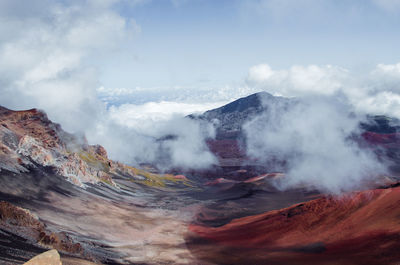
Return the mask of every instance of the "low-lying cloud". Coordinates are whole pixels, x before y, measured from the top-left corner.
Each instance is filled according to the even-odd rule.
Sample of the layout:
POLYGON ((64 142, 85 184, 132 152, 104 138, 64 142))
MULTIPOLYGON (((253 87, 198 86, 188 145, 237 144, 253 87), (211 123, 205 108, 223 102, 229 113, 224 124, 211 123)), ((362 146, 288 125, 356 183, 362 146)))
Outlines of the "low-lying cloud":
POLYGON ((250 68, 246 81, 247 85, 279 95, 292 98, 289 105, 286 101, 264 102, 268 110, 245 125, 247 141, 248 154, 262 161, 284 161, 284 163, 274 163, 275 169, 287 172, 288 176, 285 181, 279 184, 283 188, 304 184, 335 193, 359 188, 364 184, 375 181, 376 177, 387 172, 386 166, 382 164, 370 150, 360 147, 353 138, 361 134, 359 123, 366 120, 366 114, 381 114, 400 118, 400 68, 399 64, 388 65, 380 64, 366 74, 356 74, 343 68, 332 66, 294 66, 289 69, 279 70, 273 70, 268 64, 261 64, 250 68))
POLYGON ((293 100, 290 104, 281 101, 265 102, 268 110, 244 126, 247 136, 247 150, 249 155, 265 162, 274 160, 274 164, 270 165, 273 170, 283 171, 288 174, 284 182, 277 183, 280 188, 286 188, 300 185, 304 185, 326 191, 337 193, 362 187, 367 182, 373 180, 377 175, 386 173, 385 167, 379 162, 371 150, 361 148, 353 138, 361 134, 359 124, 363 117, 356 116, 348 104, 331 97, 314 97, 293 100), (284 164, 275 162, 284 160, 284 164))
POLYGON ((164 120, 154 121, 146 120, 139 126, 136 120, 131 123, 124 123, 120 120, 116 120, 111 116, 98 123, 96 127, 87 130, 86 133, 93 143, 100 143, 107 149, 110 156, 114 159, 131 164, 149 163, 156 166, 161 170, 169 169, 172 167, 197 169, 204 168, 216 163, 216 159, 209 151, 205 143, 206 139, 215 137, 214 128, 210 125, 205 124, 203 125, 193 120, 180 116, 174 116, 164 120))

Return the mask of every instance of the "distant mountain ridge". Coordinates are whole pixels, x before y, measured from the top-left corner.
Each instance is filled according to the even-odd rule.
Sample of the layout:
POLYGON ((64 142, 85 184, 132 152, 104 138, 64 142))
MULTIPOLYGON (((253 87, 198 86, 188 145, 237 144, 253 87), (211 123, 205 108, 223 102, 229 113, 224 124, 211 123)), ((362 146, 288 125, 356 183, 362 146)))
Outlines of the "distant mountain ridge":
MULTIPOLYGON (((235 168, 236 170, 244 166, 260 166, 257 162, 247 157, 246 148, 247 135, 244 130, 244 125, 252 120, 266 111, 273 105, 279 105, 279 110, 284 111, 298 103, 300 99, 274 96, 266 92, 260 92, 236 100, 228 104, 218 108, 207 111, 200 115, 190 115, 191 118, 212 123, 216 130, 216 137, 207 141, 208 146, 212 153, 216 155, 219 161, 219 165, 224 168, 235 168)), ((359 125, 360 129, 360 135, 356 136, 359 142, 365 142, 364 146, 374 149, 381 157, 382 153, 380 147, 384 147, 384 157, 393 163, 392 167, 396 172, 400 172, 400 168, 396 165, 400 163, 400 120, 383 115, 367 115, 365 120, 361 121, 359 125)))
MULTIPOLYGON (((272 94, 263 91, 236 100, 221 107, 207 111, 200 115, 189 115, 190 117, 208 121, 214 124, 217 130, 217 139, 235 138, 241 134, 243 125, 256 116, 267 110, 270 105, 278 103, 289 106, 298 102, 296 98, 289 98, 278 96, 273 96, 272 94)), ((367 120, 360 123, 361 129, 371 132, 384 134, 400 132, 400 119, 395 118, 384 115, 375 115, 371 114, 367 116, 367 120)))
POLYGON ((228 104, 218 108, 207 111, 202 114, 197 116, 191 115, 191 116, 202 120, 206 120, 214 124, 217 130, 217 139, 227 139, 238 138, 242 133, 242 128, 245 123, 263 112, 268 108, 269 103, 274 103, 278 101, 285 104, 288 104, 293 100, 288 98, 274 96, 266 92, 257 92, 259 93, 252 94, 246 97, 240 98, 228 104))

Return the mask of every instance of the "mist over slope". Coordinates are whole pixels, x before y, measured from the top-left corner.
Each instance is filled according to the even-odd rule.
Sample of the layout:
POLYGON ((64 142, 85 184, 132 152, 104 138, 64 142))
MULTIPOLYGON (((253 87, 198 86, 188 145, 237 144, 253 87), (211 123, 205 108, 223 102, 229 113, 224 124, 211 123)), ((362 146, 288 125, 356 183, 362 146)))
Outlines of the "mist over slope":
POLYGON ((285 178, 276 182, 276 185, 282 189, 302 185, 319 189, 324 192, 338 193, 361 188, 379 183, 383 176, 389 174, 388 167, 396 163, 393 159, 388 157, 379 157, 376 147, 366 142, 365 136, 375 132, 384 134, 396 132, 396 126, 393 122, 386 123, 378 116, 374 117, 358 111, 343 98, 328 96, 311 96, 294 98, 276 97, 264 91, 238 100, 220 108, 208 111, 196 118, 212 122, 216 128, 217 134, 216 140, 210 142, 211 149, 224 154, 218 149, 227 146, 229 140, 232 146, 237 145, 247 156, 245 161, 239 159, 242 155, 238 154, 237 163, 243 166, 250 163, 259 165, 269 172, 274 171, 283 172, 287 174, 285 178))
MULTIPOLYGON (((290 106, 281 102, 263 102, 269 106, 264 113, 244 125, 247 142, 247 153, 251 156, 263 161, 270 161, 274 159, 285 162, 284 170, 287 174, 287 179, 279 184, 283 188, 290 186, 302 184, 313 186, 325 191, 338 192, 360 188, 369 181, 373 181, 377 176, 388 173, 385 165, 379 161, 371 149, 361 147, 355 138, 361 135, 360 122, 366 119, 365 115, 358 115, 353 112, 351 106, 332 98, 318 97, 302 98, 290 106)), ((279 166, 275 167, 278 171, 282 170, 279 166)))
MULTIPOLYGON (((55 248, 60 251, 63 261, 80 262, 89 261, 115 264, 138 263, 161 264, 170 263, 180 259, 182 264, 241 264, 249 262, 262 263, 269 261, 302 264, 329 262, 341 257, 341 261, 357 261, 353 264, 364 264, 366 260, 373 260, 376 265, 398 260, 398 211, 393 211, 400 198, 398 182, 391 180, 380 188, 338 195, 324 194, 308 189, 323 187, 316 185, 306 187, 299 185, 286 186, 284 192, 277 189, 276 181, 288 179, 284 174, 272 173, 246 178, 241 180, 218 178, 211 182, 206 182, 197 175, 177 175, 152 173, 108 159, 106 150, 100 146, 90 146, 85 140, 64 131, 39 110, 15 111, 0 107, 0 177, 3 184, 0 189, 0 226, 2 230, 0 244, 1 248, 0 259, 8 264, 15 264, 49 248, 55 248), (239 250, 240 255, 232 257, 231 253, 239 250)), ((389 120, 385 123, 380 116, 379 123, 364 123, 362 127, 371 139, 378 143, 391 144, 393 133, 397 131, 396 121, 389 120)), ((280 114, 284 116, 300 106, 304 108, 305 102, 297 101, 280 114)), ((267 111, 253 118, 265 118, 267 111)), ((277 110, 271 106, 264 105, 265 109, 277 110)), ((278 122, 287 120, 279 116, 278 122)))

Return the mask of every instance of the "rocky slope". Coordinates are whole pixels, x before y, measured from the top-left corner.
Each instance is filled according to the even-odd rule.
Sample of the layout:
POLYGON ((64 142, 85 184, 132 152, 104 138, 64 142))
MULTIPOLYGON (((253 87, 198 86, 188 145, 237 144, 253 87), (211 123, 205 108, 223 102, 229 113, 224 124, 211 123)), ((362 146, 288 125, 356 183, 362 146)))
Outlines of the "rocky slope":
POLYGON ((294 205, 284 209, 271 211, 258 215, 236 219, 225 225, 218 227, 211 227, 196 225, 189 227, 192 232, 189 241, 193 252, 209 262, 220 264, 241 264, 244 258, 251 264, 398 264, 400 257, 398 250, 400 246, 399 236, 400 232, 400 206, 400 187, 389 188, 358 192, 340 197, 324 197, 307 202, 294 205))
POLYGON ((55 174, 63 176, 69 181, 74 184, 84 188, 87 183, 95 184, 101 182, 109 185, 116 186, 112 176, 118 176, 125 175, 140 183, 146 183, 158 186, 165 186, 165 182, 186 182, 184 178, 171 175, 160 175, 154 174, 113 161, 108 159, 106 150, 101 145, 89 145, 84 137, 70 134, 62 130, 61 126, 50 121, 45 113, 39 110, 35 109, 24 111, 13 111, 0 106, 0 170, 3 169, 16 173, 29 172, 30 168, 37 166, 42 166, 51 169, 55 174))
POLYGON ((268 109, 268 105, 277 103, 289 105, 293 104, 294 100, 282 97, 276 97, 266 92, 258 92, 260 93, 253 94, 243 98, 241 98, 219 108, 207 111, 198 116, 191 116, 192 118, 196 118, 202 120, 206 120, 213 123, 216 126, 217 132, 216 140, 224 139, 237 139, 243 136, 242 132, 244 124, 256 116, 268 109))
MULTIPOLYGON (((232 145, 233 138, 219 139, 219 147, 211 150, 220 157, 232 162, 210 172, 207 179, 196 171, 185 175, 159 174, 126 165, 109 159, 105 149, 97 145, 89 145, 84 138, 64 132, 60 126, 50 121, 44 113, 38 110, 16 111, 0 108, 0 202, 0 264, 20 264, 51 248, 58 249, 63 264, 317 264, 395 264, 400 261, 398 254, 399 215, 400 188, 395 185, 391 186, 393 180, 388 178, 384 188, 350 193, 342 197, 325 196, 306 187, 298 187, 283 191, 277 189, 273 182, 286 178, 283 173, 259 171, 251 165, 244 166, 235 164, 238 158, 247 159, 241 149, 232 145)), ((376 146, 383 160, 387 158, 387 150, 398 150, 397 128, 390 122, 388 127, 384 122, 377 126, 368 124, 363 135, 368 145, 376 146)), ((250 106, 239 101, 219 113, 240 112, 250 106)), ((257 107, 249 112, 257 113, 257 107)))
POLYGON ((35 164, 53 168, 55 172, 63 176, 71 182, 82 187, 87 183, 96 183, 100 181, 114 184, 109 174, 111 165, 111 161, 108 160, 106 151, 100 146, 91 146, 87 144, 86 140, 63 131, 59 125, 51 122, 45 113, 35 109, 24 111, 12 111, 0 106, 0 170, 5 169, 17 173, 29 171, 29 167, 35 166, 35 164))
MULTIPOLYGON (((204 185, 206 181, 197 175, 188 176, 151 173, 142 169, 131 167, 108 159, 105 150, 99 146, 90 146, 83 138, 66 133, 60 127, 49 120, 43 112, 37 110, 13 111, 2 108, 0 113, 2 135, 0 141, 2 146, 0 180, 0 214, 0 264, 19 264, 50 248, 59 250, 63 264, 85 264, 90 261, 99 264, 209 264, 205 260, 196 258, 186 244, 186 237, 190 223, 222 225, 236 218, 289 206, 294 203, 312 199, 313 194, 303 190, 295 190, 281 193, 268 183, 268 178, 261 176, 260 179, 204 185), (199 212, 208 213, 200 218, 199 212), (255 207, 248 207, 251 203, 255 207)), ((241 172, 244 178, 247 172, 241 172)))
POLYGON ((166 203, 159 198, 173 196, 181 190, 194 188, 191 182, 183 175, 159 174, 153 173, 108 159, 106 150, 98 145, 89 145, 84 138, 64 132, 59 125, 51 122, 43 112, 35 109, 24 111, 13 111, 0 106, 0 184, 0 222, 0 264, 14 264, 26 260, 48 248, 54 248, 60 251, 63 260, 74 260, 80 264, 82 259, 109 263, 129 254, 121 249, 110 251, 112 244, 126 244, 126 234, 165 227, 174 222, 178 224, 173 218, 156 208, 166 203), (162 223, 149 221, 157 218, 162 223), (147 219, 147 225, 139 225, 147 219), (125 254, 114 254, 121 251, 125 254), (113 229, 106 229, 112 225, 113 229))

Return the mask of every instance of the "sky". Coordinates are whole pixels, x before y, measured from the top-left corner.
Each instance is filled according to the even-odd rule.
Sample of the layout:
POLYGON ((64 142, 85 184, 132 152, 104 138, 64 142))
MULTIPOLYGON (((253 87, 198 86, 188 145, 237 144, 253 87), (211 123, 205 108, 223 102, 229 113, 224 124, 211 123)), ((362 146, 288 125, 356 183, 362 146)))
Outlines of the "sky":
POLYGON ((60 123, 68 132, 84 132, 90 142, 103 144, 112 157, 126 162, 159 161, 159 150, 164 150, 176 165, 191 165, 194 160, 201 167, 216 161, 204 146, 204 139, 214 136, 213 128, 202 130, 199 126, 183 119, 185 115, 202 112, 225 104, 235 99, 264 90, 278 96, 293 97, 333 97, 360 113, 386 114, 400 118, 400 0, 147 0, 0 0, 0 105, 13 109, 38 108, 44 110, 53 121, 60 123), (179 142, 161 147, 155 139, 168 133, 179 134, 179 142))
MULTIPOLYGON (((21 0, 0 0, 0 42, 3 52, 13 46, 15 51, 25 45, 33 52, 34 46, 43 48, 41 59, 53 60, 60 58, 54 74, 75 67, 91 72, 98 97, 111 104, 144 104, 148 102, 173 101, 220 105, 234 99, 256 91, 247 82, 249 70, 258 65, 266 65, 276 70, 287 70, 294 66, 307 67, 312 66, 325 67, 329 65, 346 69, 353 75, 359 74, 368 75, 378 64, 395 65, 400 61, 398 49, 400 42, 400 0, 394 0, 228 0, 65 0, 33 0, 28 2, 21 0), (46 43, 46 38, 54 39, 46 43)), ((18 54, 34 60, 26 50, 18 54)), ((3 58, 3 67, 7 68, 7 58, 3 58)), ((11 65, 18 65, 15 58, 11 65)))
POLYGON ((121 15, 127 18, 134 19, 141 29, 133 44, 108 64, 104 71, 110 73, 101 78, 106 87, 126 87, 187 86, 191 87, 231 85, 243 78, 250 67, 257 64, 266 63, 277 68, 287 68, 293 65, 323 65, 330 64, 358 70, 381 63, 392 64, 400 61, 398 50, 400 35, 400 4, 398 0, 358 0, 353 1, 337 0, 274 0, 224 1, 191 0, 165 1, 142 1, 134 6, 124 3, 120 4, 121 15))

